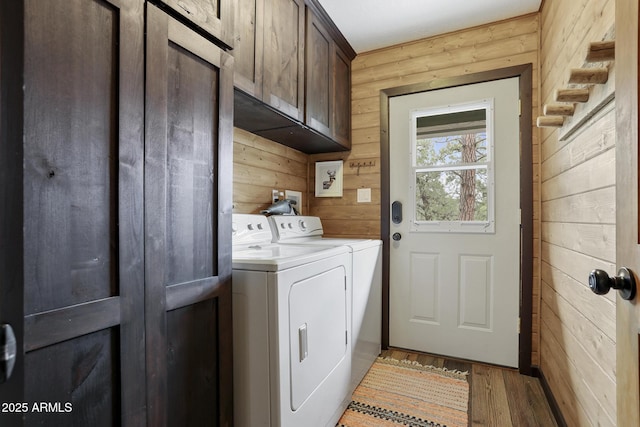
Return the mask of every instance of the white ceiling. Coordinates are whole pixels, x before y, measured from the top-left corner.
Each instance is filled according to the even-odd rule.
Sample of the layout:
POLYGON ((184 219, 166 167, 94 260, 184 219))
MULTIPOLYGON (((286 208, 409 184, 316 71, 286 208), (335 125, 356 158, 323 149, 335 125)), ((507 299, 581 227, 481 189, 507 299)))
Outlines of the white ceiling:
POLYGON ((462 29, 510 18, 538 11, 542 0, 369 0, 318 0, 357 53, 363 52, 462 29))

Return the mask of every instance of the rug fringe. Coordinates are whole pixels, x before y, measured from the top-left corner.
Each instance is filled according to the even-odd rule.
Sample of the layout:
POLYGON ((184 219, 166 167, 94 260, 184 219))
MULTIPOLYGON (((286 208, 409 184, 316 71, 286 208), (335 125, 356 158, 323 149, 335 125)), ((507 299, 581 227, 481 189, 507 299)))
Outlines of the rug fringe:
POLYGON ((379 361, 384 363, 396 365, 410 365, 413 367, 426 370, 433 370, 455 375, 462 376, 462 380, 467 378, 463 378, 469 375, 469 371, 462 371, 454 369, 449 369, 445 367, 438 367, 431 365, 423 365, 416 361, 409 360, 405 359, 400 360, 392 358, 393 357, 378 357, 379 361))

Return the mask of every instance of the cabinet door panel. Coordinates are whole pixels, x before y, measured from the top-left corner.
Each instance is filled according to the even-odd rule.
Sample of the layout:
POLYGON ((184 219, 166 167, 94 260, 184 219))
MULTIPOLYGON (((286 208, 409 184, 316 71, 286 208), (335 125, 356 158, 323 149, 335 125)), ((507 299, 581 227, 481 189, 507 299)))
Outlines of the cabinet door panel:
POLYGON ((220 398, 219 393, 230 393, 219 389, 218 354, 217 342, 219 342, 217 321, 219 317, 217 299, 213 298, 202 302, 167 312, 168 348, 168 375, 167 384, 173 398, 168 407, 168 426, 180 426, 221 425, 218 421, 218 408, 211 402, 216 402, 220 398))
POLYGON ((322 25, 311 12, 307 10, 306 65, 306 80, 307 84, 306 101, 306 114, 305 121, 308 126, 332 138, 331 126, 332 74, 331 65, 332 47, 332 40, 322 25))
POLYGON ((111 117, 117 112, 116 93, 118 51, 115 47, 119 37, 115 30, 117 10, 100 1, 84 1, 71 5, 67 11, 62 1, 58 5, 64 12, 57 12, 53 3, 28 7, 26 43, 29 48, 26 58, 27 112, 25 119, 25 173, 26 177, 25 210, 29 213, 32 226, 25 229, 25 251, 35 256, 25 257, 25 279, 27 283, 38 283, 38 287, 25 294, 25 312, 31 314, 113 296, 117 290, 117 234, 111 224, 117 217, 117 164, 118 140, 111 117), (55 19, 48 19, 47 13, 52 13, 55 19))
POLYGON ((235 60, 234 65, 234 86, 258 99, 262 99, 263 72, 264 14, 264 0, 234 0, 234 48, 232 52, 235 60))
POLYGON ((350 149, 350 61, 340 49, 318 17, 311 10, 307 10, 306 77, 306 104, 305 123, 310 127, 339 143, 346 149, 350 149))
POLYGON ((231 425, 232 418, 230 251, 231 184, 230 179, 233 92, 232 69, 233 58, 203 38, 149 4, 147 8, 147 60, 145 168, 145 270, 148 405, 150 426, 174 425, 185 415, 191 425, 231 425))
POLYGON ((304 38, 305 30, 304 11, 305 6, 302 0, 272 0, 265 3, 264 70, 263 101, 291 117, 301 122, 304 118, 304 38))
POLYGON ((332 125, 333 129, 332 138, 347 149, 350 149, 351 145, 350 131, 351 127, 351 62, 345 54, 337 47, 333 57, 333 74, 334 78, 333 87, 333 120, 332 125))
POLYGON ((86 425, 107 427, 120 424, 121 420, 119 406, 121 385, 118 374, 119 348, 117 327, 103 330, 71 340, 58 343, 27 353, 25 360, 25 370, 28 374, 25 386, 31 402, 30 411, 25 415, 24 426, 45 425, 86 425), (60 402, 54 412, 33 410, 33 403, 60 402))

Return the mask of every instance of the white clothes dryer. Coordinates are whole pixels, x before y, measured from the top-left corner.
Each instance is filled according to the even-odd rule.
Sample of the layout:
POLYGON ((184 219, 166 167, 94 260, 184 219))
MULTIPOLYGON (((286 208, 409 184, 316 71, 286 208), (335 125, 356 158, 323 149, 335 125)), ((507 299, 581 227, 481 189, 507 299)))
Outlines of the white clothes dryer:
POLYGON ((347 247, 288 246, 272 243, 272 234, 266 217, 259 215, 233 214, 233 273, 232 278, 233 300, 234 356, 234 425, 241 427, 269 427, 334 426, 349 403, 351 398, 350 385, 351 359, 350 342, 351 290, 350 286, 351 262, 347 247))
POLYGON ((352 366, 351 391, 355 389, 381 352, 382 308, 382 241, 374 239, 324 238, 321 218, 313 216, 274 216, 268 217, 271 223, 274 241, 284 245, 315 245, 328 247, 339 246, 347 246, 352 257, 352 366))

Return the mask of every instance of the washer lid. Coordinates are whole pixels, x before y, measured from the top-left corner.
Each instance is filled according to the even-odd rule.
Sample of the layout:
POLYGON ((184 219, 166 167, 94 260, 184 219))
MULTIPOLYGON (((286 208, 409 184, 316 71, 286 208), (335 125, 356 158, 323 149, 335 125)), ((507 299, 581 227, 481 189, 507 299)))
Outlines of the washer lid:
POLYGON ((321 260, 332 256, 346 254, 349 252, 348 248, 343 246, 333 247, 310 245, 282 245, 276 244, 260 245, 256 245, 234 248, 232 255, 233 259, 233 269, 239 269, 261 271, 278 271, 321 260))

